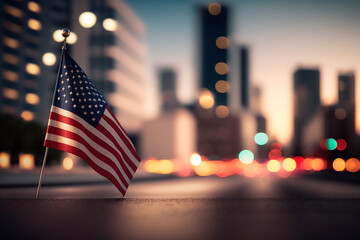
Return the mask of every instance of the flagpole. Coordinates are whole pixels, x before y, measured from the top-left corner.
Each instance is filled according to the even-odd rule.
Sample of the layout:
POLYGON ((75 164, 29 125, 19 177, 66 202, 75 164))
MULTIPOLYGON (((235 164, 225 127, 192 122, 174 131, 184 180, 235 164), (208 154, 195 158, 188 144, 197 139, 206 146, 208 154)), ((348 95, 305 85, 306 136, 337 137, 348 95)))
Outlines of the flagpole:
MULTIPOLYGON (((46 163, 48 152, 48 148, 47 146, 45 152, 44 156, 41 170, 38 185, 36 195, 36 199, 38 199, 39 198, 40 190, 42 182, 43 173, 46 163)), ((66 28, 65 27, 62 31, 62 36, 64 37, 64 41, 62 49, 63 51, 66 50, 66 41, 70 34, 70 30, 66 28)), ((61 60, 60 62, 60 67, 61 65, 61 60)), ((59 71, 58 74, 59 76, 59 71)))

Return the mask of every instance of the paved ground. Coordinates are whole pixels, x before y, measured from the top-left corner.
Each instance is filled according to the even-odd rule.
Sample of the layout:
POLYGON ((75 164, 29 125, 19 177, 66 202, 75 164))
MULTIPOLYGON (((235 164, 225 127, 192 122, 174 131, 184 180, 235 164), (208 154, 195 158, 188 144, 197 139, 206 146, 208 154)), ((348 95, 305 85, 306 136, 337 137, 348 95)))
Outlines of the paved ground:
POLYGON ((358 227, 360 220, 360 185, 305 178, 273 179, 269 178, 249 179, 236 176, 227 178, 210 177, 137 182, 131 185, 125 198, 120 200, 115 188, 108 184, 88 186, 64 187, 44 187, 40 200, 34 200, 35 188, 0 189, 0 239, 7 239, 359 239, 358 227))

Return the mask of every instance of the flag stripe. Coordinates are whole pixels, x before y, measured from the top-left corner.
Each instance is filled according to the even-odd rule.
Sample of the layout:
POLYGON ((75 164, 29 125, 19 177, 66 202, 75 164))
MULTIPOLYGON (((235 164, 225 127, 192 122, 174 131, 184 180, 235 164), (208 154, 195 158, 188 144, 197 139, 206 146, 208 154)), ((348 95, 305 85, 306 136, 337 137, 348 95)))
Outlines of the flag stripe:
MULTIPOLYGON (((127 137, 126 133, 123 132, 117 123, 117 120, 112 117, 110 118, 106 116, 108 111, 108 109, 106 109, 103 118, 116 132, 117 134, 114 136, 120 136, 123 142, 124 142, 126 146, 127 147, 123 149, 127 150, 128 149, 135 158, 136 158, 137 162, 140 162, 140 158, 136 152, 131 142, 127 137)), ((131 154, 129 153, 128 153, 129 155, 131 154)))
POLYGON ((124 144, 119 137, 119 136, 113 134, 116 134, 115 130, 103 119, 101 119, 98 126, 97 127, 98 130, 103 132, 102 133, 108 137, 118 148, 121 152, 124 157, 125 161, 134 169, 136 169, 139 162, 137 160, 127 149, 127 153, 125 153, 126 146, 124 144), (106 130, 107 131, 103 131, 103 130, 104 127, 106 130))
POLYGON ((93 161, 92 160, 84 151, 71 145, 65 144, 58 141, 53 141, 49 139, 46 139, 46 146, 52 148, 71 153, 80 157, 86 161, 96 172, 105 177, 109 179, 117 188, 121 193, 123 197, 124 196, 126 191, 126 188, 121 186, 118 180, 107 170, 101 167, 93 161))
MULTIPOLYGON (((67 130, 65 131, 75 132, 86 141, 88 141, 91 146, 99 152, 102 153, 110 159, 115 164, 116 164, 118 170, 121 171, 121 174, 125 174, 123 173, 121 164, 117 159, 117 157, 112 154, 109 150, 113 149, 111 148, 108 149, 104 147, 108 146, 105 144, 102 145, 102 141, 95 136, 90 132, 86 130, 82 131, 75 127, 71 125, 58 121, 57 121, 52 118, 52 119, 49 123, 49 127, 54 127, 60 129, 67 130)), ((48 131, 54 134, 54 129, 53 132, 51 132, 49 128, 48 131)), ((130 179, 127 178, 126 180, 128 183, 130 179)))
MULTIPOLYGON (((78 148, 78 145, 83 146, 87 149, 89 153, 91 153, 94 158, 100 159, 114 170, 120 179, 123 184, 127 187, 128 187, 128 183, 124 178, 117 167, 116 166, 113 161, 112 161, 104 155, 91 146, 87 141, 75 133, 61 129, 50 126, 49 125, 48 132, 49 134, 58 135, 56 136, 61 136, 61 138, 66 138, 74 141, 72 145, 78 148)), ((131 179, 131 174, 130 177, 131 179)))
MULTIPOLYGON (((76 127, 84 131, 84 129, 88 130, 88 132, 92 133, 102 140, 103 141, 110 145, 112 149, 113 149, 120 155, 122 160, 125 162, 123 158, 123 153, 120 152, 118 146, 114 146, 116 145, 105 135, 107 134, 103 134, 97 129, 93 127, 81 118, 74 114, 66 110, 59 108, 55 106, 52 106, 50 117, 56 119, 53 117, 58 116, 55 114, 59 114, 62 118, 62 121, 67 121, 65 122, 76 127)), ((130 170, 131 173, 134 174, 134 170, 133 172, 131 168, 130 170)))
POLYGON ((107 106, 106 109, 108 111, 104 111, 104 115, 114 120, 116 124, 122 131, 122 132, 128 141, 131 145, 134 150, 136 151, 135 147, 130 139, 130 138, 126 132, 122 127, 115 116, 111 110, 109 106, 107 106))
MULTIPOLYGON (((92 145, 96 144, 97 146, 101 147, 107 151, 111 152, 111 153, 114 157, 114 161, 120 169, 124 167, 124 160, 122 154, 120 155, 118 151, 116 151, 116 147, 112 144, 114 146, 109 146, 108 142, 112 143, 111 142, 108 138, 103 138, 107 140, 106 142, 99 138, 100 134, 99 131, 93 128, 93 132, 90 131, 89 128, 86 128, 79 123, 74 119, 52 112, 50 116, 50 119, 54 121, 59 121, 63 123, 64 124, 68 124, 69 126, 60 127, 61 128, 71 131, 71 130, 76 131, 78 128, 80 132, 85 134, 92 142, 91 146, 92 145), (118 165, 119 163, 121 167, 118 165)), ((58 123, 52 123, 50 120, 48 125, 50 125, 59 127, 59 125, 58 123)), ((131 176, 132 174, 133 176, 134 172, 131 168, 126 167, 130 172, 131 176)), ((111 159, 113 157, 107 156, 111 159)))

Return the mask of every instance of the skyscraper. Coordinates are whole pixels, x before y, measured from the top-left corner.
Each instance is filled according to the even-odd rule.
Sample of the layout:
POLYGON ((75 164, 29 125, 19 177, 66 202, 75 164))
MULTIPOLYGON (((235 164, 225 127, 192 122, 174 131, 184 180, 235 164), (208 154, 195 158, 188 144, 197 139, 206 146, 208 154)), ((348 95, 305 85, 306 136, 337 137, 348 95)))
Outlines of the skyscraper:
POLYGON ((52 39, 52 33, 57 29, 63 27, 70 27, 71 15, 69 0, 63 1, 14 1, 6 0, 0 2, 1 20, 3 26, 0 30, 3 43, 1 46, 0 69, 1 73, 0 80, 0 112, 21 116, 24 120, 36 120, 42 123, 46 123, 48 119, 48 115, 52 97, 52 93, 56 78, 56 58, 59 58, 61 46, 52 39))
POLYGON ((229 45, 228 37, 228 8, 217 3, 213 3, 208 6, 200 8, 201 22, 201 38, 200 43, 201 55, 201 87, 210 90, 215 99, 215 106, 223 105, 227 106, 227 102, 228 82, 227 83, 229 69, 228 62, 228 54, 227 49, 229 45))
POLYGON ((240 66, 240 88, 241 96, 240 94, 241 103, 241 107, 246 108, 250 107, 249 106, 249 53, 247 48, 243 46, 239 48, 240 66))
POLYGON ((164 111, 173 110, 177 107, 178 103, 176 95, 176 72, 171 68, 163 68, 159 70, 160 87, 162 98, 162 108, 164 111))
POLYGON ((338 91, 339 105, 350 105, 354 107, 355 105, 355 78, 354 73, 350 72, 345 74, 340 74, 338 80, 338 91))
POLYGON ((73 10, 74 14, 73 25, 73 31, 78 32, 82 36, 78 38, 78 43, 74 49, 74 57, 84 69, 106 99, 115 115, 129 134, 137 134, 145 117, 144 111, 145 73, 145 56, 146 50, 144 42, 145 27, 141 21, 124 1, 114 0, 83 0, 73 2, 73 10), (89 29, 85 28, 78 23, 79 15, 87 11, 92 12, 96 17, 96 23, 89 29))
POLYGON ((302 132, 303 128, 307 123, 314 115, 320 106, 320 73, 318 69, 297 69, 294 74, 294 95, 295 93, 294 102, 294 155, 301 155, 301 146, 302 132))

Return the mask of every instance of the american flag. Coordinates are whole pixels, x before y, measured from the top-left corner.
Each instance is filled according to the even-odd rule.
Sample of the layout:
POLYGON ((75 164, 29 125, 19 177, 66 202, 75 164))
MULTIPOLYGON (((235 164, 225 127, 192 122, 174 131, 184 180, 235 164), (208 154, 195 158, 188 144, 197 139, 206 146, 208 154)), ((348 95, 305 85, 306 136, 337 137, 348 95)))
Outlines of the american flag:
POLYGON ((140 162, 140 158, 136 152, 134 146, 125 131, 119 123, 107 104, 104 98, 89 79, 85 73, 64 49, 61 58, 58 76, 45 139, 44 146, 68 152, 78 156, 83 159, 98 173, 107 178, 116 186, 123 196, 124 196, 131 180, 140 162))

